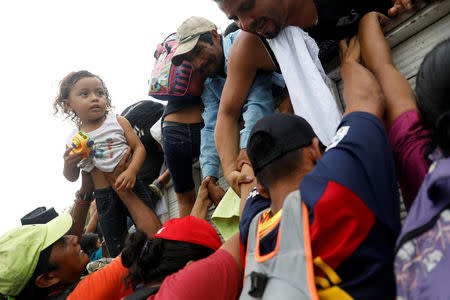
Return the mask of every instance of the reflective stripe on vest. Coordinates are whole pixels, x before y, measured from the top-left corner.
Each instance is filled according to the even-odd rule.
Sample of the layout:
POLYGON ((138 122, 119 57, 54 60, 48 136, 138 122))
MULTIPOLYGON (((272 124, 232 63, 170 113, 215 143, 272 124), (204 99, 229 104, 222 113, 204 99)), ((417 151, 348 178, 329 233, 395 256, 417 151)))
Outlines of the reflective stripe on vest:
POLYGON ((257 237, 257 227, 261 215, 264 211, 254 217, 250 225, 248 238, 244 286, 240 298, 241 300, 252 299, 318 299, 314 278, 313 270, 313 266, 309 230, 309 224, 307 208, 301 201, 300 192, 297 190, 288 195, 283 206, 283 212, 281 217, 276 247, 274 251, 266 255, 259 255, 259 240, 257 237))

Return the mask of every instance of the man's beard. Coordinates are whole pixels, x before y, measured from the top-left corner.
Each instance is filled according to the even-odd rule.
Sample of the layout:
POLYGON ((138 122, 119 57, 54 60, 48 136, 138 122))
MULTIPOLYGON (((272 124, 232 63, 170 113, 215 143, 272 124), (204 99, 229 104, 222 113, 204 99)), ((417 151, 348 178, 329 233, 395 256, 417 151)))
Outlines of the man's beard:
POLYGON ((266 38, 269 39, 275 38, 280 32, 281 30, 281 26, 278 24, 274 22, 274 26, 275 26, 274 30, 271 32, 266 32, 259 35, 261 35, 266 38))
POLYGON ((215 75, 219 75, 221 68, 220 63, 218 63, 216 59, 212 58, 210 58, 206 63, 202 65, 200 69, 202 74, 206 76, 211 78, 217 76, 215 75), (214 65, 214 69, 213 70, 209 70, 208 67, 212 66, 210 65, 214 65))
POLYGON ((201 73, 207 77, 213 77, 215 76, 214 71, 212 71, 208 70, 208 67, 213 63, 211 58, 206 63, 201 66, 201 73))

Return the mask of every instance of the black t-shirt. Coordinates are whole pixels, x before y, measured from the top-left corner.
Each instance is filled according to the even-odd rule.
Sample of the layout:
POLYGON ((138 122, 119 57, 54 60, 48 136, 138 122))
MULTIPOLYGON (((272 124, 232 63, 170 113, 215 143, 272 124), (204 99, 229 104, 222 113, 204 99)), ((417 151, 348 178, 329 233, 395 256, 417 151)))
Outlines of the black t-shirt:
POLYGON ((391 0, 344 0, 340 1, 336 0, 314 0, 318 13, 318 22, 316 26, 309 28, 305 30, 315 39, 320 49, 319 56, 322 63, 326 63, 334 57, 338 55, 338 44, 341 39, 345 38, 349 38, 355 35, 358 30, 359 20, 367 13, 371 11, 377 11, 386 15, 388 10, 392 5, 391 0))

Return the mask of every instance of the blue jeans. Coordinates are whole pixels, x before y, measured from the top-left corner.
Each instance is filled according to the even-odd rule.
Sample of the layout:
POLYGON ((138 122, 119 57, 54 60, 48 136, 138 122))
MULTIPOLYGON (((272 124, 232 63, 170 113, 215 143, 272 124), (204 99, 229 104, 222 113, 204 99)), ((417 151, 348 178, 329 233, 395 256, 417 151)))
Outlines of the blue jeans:
MULTIPOLYGON (((127 227, 127 216, 130 216, 128 210, 114 190, 110 186, 109 188, 96 190, 94 192, 97 208, 99 224, 100 224, 105 240, 108 251, 111 257, 116 257, 122 250, 125 238, 128 232, 127 227)), ((154 202, 155 196, 150 188, 137 179, 133 191, 150 209, 154 210, 154 202)))
MULTIPOLYGON (((214 138, 214 134, 221 95, 226 79, 218 76, 213 78, 209 78, 205 81, 202 99, 204 106, 204 111, 202 115, 205 125, 201 132, 201 147, 200 162, 203 178, 210 176, 218 178, 219 174, 220 159, 217 152, 214 138)), ((266 72, 258 72, 255 78, 245 102, 241 110, 242 117, 245 123, 244 128, 240 132, 240 149, 246 149, 249 136, 252 129, 256 122, 262 118, 274 113, 272 91, 272 73, 266 72)))
POLYGON ((200 131, 203 126, 203 123, 194 123, 190 124, 170 121, 163 121, 162 128, 162 136, 164 152, 164 157, 171 176, 174 187, 176 193, 182 193, 194 189, 195 186, 192 174, 192 162, 194 158, 198 158, 200 154, 200 131))

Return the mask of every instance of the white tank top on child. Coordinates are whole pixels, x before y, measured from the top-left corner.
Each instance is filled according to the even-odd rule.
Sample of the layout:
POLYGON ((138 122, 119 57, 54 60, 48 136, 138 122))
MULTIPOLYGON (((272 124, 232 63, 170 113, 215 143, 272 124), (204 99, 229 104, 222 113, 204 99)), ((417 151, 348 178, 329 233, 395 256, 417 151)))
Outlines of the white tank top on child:
MULTIPOLYGON (((93 148, 97 151, 94 156, 83 159, 78 165, 84 172, 91 172, 94 167, 103 172, 112 172, 121 159, 122 159, 128 148, 127 140, 126 140, 122 126, 118 123, 116 114, 109 113, 101 126, 95 130, 90 132, 86 132, 90 138, 94 140, 94 144, 93 148)), ((71 146, 73 137, 79 130, 75 129, 69 137, 66 145, 71 146)))

